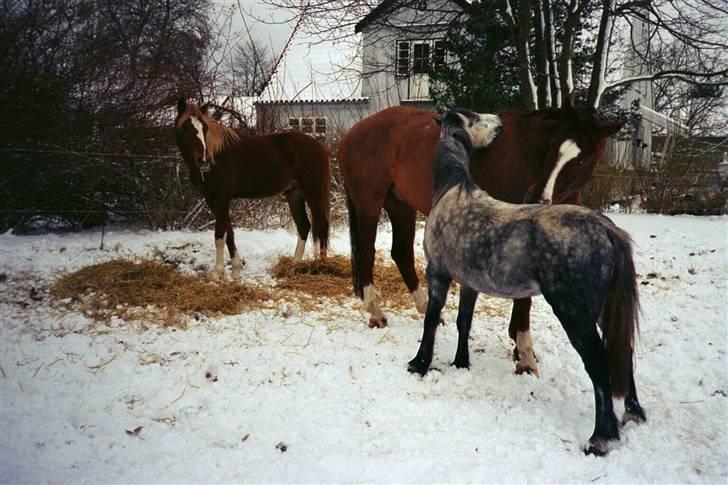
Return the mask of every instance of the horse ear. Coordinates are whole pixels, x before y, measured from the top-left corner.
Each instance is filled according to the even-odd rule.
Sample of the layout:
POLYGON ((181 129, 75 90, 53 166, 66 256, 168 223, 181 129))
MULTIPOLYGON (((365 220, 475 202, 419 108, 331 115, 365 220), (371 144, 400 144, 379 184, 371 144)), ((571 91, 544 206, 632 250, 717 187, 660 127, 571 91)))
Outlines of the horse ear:
POLYGON ((628 121, 626 120, 621 121, 614 123, 610 123, 597 126, 596 131, 601 138, 607 138, 615 134, 621 130, 626 123, 628 121))
POLYGON ((177 101, 177 105, 178 113, 179 114, 181 115, 186 109, 187 105, 186 101, 184 97, 180 97, 177 101))
POLYGON ((442 125, 442 115, 436 115, 438 116, 433 116, 433 120, 438 127, 441 127, 442 125))
POLYGON ((574 106, 575 92, 573 91, 567 95, 565 95, 562 102, 561 111, 563 115, 566 120, 571 121, 578 122, 578 114, 574 106))

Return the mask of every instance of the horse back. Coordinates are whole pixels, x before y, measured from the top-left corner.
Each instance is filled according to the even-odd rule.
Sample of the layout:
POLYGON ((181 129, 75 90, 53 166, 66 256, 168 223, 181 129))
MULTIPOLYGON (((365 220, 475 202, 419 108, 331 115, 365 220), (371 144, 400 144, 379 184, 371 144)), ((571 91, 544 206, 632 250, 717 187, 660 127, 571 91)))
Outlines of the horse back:
POLYGON ((370 205, 378 212, 391 185, 395 186, 398 194, 412 206, 424 214, 429 214, 432 198, 432 181, 434 154, 439 131, 432 121, 434 114, 428 111, 398 106, 385 109, 360 121, 350 129, 340 144, 338 158, 347 192, 356 206, 363 207, 370 205))
POLYGON ((329 154, 326 146, 309 136, 299 132, 288 131, 271 134, 242 136, 239 142, 227 149, 222 155, 230 173, 229 182, 235 185, 234 195, 238 197, 253 198, 265 197, 275 195, 285 190, 305 176, 313 180, 321 180, 329 176, 329 154))

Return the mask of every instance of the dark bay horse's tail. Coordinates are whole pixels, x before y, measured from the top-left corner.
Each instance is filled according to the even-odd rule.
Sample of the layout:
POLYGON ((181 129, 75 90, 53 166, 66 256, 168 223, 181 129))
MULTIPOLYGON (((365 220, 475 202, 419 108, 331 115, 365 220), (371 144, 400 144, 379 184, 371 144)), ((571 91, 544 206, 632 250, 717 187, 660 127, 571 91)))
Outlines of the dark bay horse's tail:
POLYGON ((358 241, 357 222, 356 210, 349 195, 347 193, 347 204, 349 224, 350 241, 351 251, 351 261, 352 277, 353 291, 358 297, 363 298, 363 289, 359 272, 359 259, 360 249, 358 241))
POLYGON ((638 288, 632 254, 631 240, 627 233, 612 225, 608 229, 608 236, 615 250, 615 265, 602 314, 601 326, 611 371, 611 384, 612 392, 615 397, 622 397, 628 392, 633 369, 633 357, 634 339, 638 326, 639 301, 638 288))

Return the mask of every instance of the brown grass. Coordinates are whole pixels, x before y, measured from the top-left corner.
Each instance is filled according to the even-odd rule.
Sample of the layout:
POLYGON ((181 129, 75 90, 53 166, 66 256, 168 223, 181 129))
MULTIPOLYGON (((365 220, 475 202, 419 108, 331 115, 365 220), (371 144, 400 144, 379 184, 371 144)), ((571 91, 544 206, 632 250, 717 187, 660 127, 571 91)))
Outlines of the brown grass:
POLYGON ((52 295, 58 299, 71 299, 86 316, 101 321, 108 321, 112 317, 150 320, 166 326, 186 327, 187 315, 198 313, 207 316, 232 315, 246 310, 262 308, 273 296, 269 290, 256 286, 233 283, 220 283, 207 281, 196 276, 182 274, 170 265, 148 260, 136 262, 118 259, 103 263, 92 265, 59 278, 52 287, 52 295))
MULTIPOLYGON (((278 282, 278 288, 298 292, 302 292, 315 297, 326 297, 340 300, 349 297, 353 297, 351 271, 351 265, 349 257, 341 255, 331 255, 324 260, 304 260, 296 262, 290 257, 282 256, 269 272, 278 282)), ((408 309, 413 308, 413 300, 406 287, 396 266, 392 263, 386 264, 380 259, 376 259, 374 270, 374 279, 378 290, 387 306, 395 308, 408 309)), ((418 264, 417 270, 420 280, 424 281, 422 266, 418 264)))

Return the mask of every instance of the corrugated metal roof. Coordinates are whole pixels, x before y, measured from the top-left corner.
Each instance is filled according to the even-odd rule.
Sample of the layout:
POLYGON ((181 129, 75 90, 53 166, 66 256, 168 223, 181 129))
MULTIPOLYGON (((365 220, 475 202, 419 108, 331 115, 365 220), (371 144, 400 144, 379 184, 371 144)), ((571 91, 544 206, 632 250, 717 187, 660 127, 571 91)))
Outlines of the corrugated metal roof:
POLYGON ((330 40, 320 35, 307 33, 301 27, 294 31, 286 49, 260 96, 258 103, 274 103, 291 102, 302 103, 336 101, 365 101, 361 96, 361 72, 362 68, 361 45, 361 36, 357 34, 341 39, 330 40))

